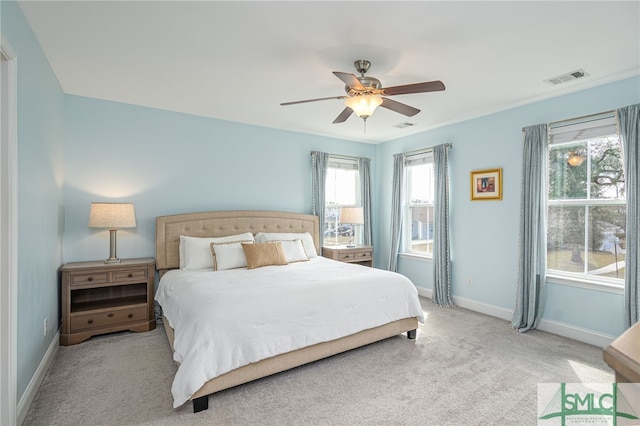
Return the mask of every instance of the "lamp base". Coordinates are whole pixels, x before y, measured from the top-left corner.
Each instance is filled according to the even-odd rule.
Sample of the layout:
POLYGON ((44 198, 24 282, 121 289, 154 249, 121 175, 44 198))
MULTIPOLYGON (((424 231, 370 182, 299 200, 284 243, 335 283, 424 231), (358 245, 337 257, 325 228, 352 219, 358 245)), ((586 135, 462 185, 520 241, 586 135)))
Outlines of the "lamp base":
POLYGON ((105 264, 109 264, 120 263, 120 259, 117 257, 116 252, 116 241, 117 229, 110 229, 110 257, 104 261, 105 264))
POLYGON ((346 246, 348 248, 355 248, 356 246, 355 242, 354 241, 354 236, 352 235, 350 235, 350 238, 346 246))

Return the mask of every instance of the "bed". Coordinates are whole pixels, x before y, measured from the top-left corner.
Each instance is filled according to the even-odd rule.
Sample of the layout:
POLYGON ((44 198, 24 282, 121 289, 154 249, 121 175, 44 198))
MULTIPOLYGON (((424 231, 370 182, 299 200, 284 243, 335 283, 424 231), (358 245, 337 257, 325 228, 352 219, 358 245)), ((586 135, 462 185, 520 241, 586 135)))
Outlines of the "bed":
POLYGON ((156 264, 160 277, 156 298, 163 310, 164 327, 178 367, 172 388, 175 408, 191 400, 194 412, 207 409, 210 394, 403 333, 415 340, 418 323, 424 320, 415 287, 408 279, 398 274, 358 265, 347 264, 317 256, 320 252, 318 216, 270 211, 217 211, 156 217, 156 264), (244 250, 277 246, 278 256, 289 258, 306 255, 307 260, 255 266, 255 260, 246 250, 248 267, 223 267, 230 258, 223 250, 237 250, 237 241, 212 243, 213 262, 219 270, 187 268, 193 257, 185 258, 187 247, 193 253, 194 242, 200 243, 245 234, 254 235, 254 242, 242 242, 244 250), (291 309, 285 321, 281 313, 291 309), (264 243, 271 235, 274 245, 264 243), (385 284, 390 279, 394 285, 385 284))

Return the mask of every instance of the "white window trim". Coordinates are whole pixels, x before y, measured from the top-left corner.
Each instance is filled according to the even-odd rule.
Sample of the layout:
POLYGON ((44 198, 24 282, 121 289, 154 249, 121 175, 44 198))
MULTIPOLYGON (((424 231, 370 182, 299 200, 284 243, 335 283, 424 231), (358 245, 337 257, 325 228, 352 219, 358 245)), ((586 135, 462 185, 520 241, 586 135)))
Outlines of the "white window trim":
MULTIPOLYGON (((327 169, 349 170, 358 171, 359 169, 359 163, 357 157, 334 155, 330 154, 327 163, 327 169)), ((356 173, 356 181, 355 206, 361 206, 361 185, 359 173, 356 173)), ((354 207, 354 204, 328 204, 325 198, 325 209, 328 207, 335 207, 339 208, 346 207, 354 207)), ((362 235, 357 233, 354 237, 357 244, 361 243, 362 235)), ((323 236, 325 243, 332 237, 328 238, 323 236)), ((336 224, 340 224, 339 220, 336 224)))
POLYGON ((354 170, 358 170, 358 158, 354 157, 338 156, 330 154, 328 160, 327 164, 327 168, 340 169, 354 170))
POLYGON ((417 260, 424 261, 432 262, 433 258, 433 254, 419 254, 415 252, 402 252, 398 255, 402 258, 417 260))
MULTIPOLYGON (((431 261, 433 258, 433 253, 428 253, 413 251, 407 248, 411 245, 406 242, 411 240, 410 235, 411 230, 410 226, 405 226, 406 223, 410 223, 410 207, 428 206, 435 207, 435 203, 411 203, 405 199, 402 206, 402 215, 403 219, 400 251, 399 255, 404 258, 426 260, 431 261)), ((403 185, 405 189, 405 194, 409 194, 408 186, 407 167, 416 166, 423 164, 429 163, 433 164, 434 160, 433 148, 427 148, 410 152, 404 154, 404 159, 405 169, 403 179, 403 185)))
POLYGON ((615 282, 614 279, 592 277, 592 279, 585 279, 583 274, 579 276, 573 274, 555 270, 547 270, 546 277, 546 281, 550 283, 564 285, 581 288, 617 294, 624 295, 624 284, 615 282))
MULTIPOLYGON (((619 134, 617 119, 614 111, 604 113, 597 114, 550 124, 548 135, 550 139, 549 144, 549 149, 575 145, 598 137, 592 137, 566 140, 562 139, 562 133, 570 133, 583 128, 589 129, 598 127, 610 129, 607 131, 619 134), (560 142, 553 142, 554 135, 560 142)), ((624 294, 624 278, 613 278, 592 276, 582 273, 573 273, 550 269, 546 269, 546 282, 617 294, 624 294)), ((577 206, 581 207, 588 206, 626 206, 626 199, 583 199, 551 200, 547 199, 547 206, 577 206)))
POLYGON ((615 111, 608 111, 610 112, 600 113, 554 123, 550 124, 548 129, 549 141, 550 146, 557 146, 570 145, 595 138, 590 134, 584 138, 584 130, 599 129, 597 132, 606 134, 619 133, 617 119, 615 111))
POLYGON ((424 149, 411 152, 404 155, 404 162, 405 166, 410 166, 422 164, 427 163, 433 163, 434 156, 433 153, 433 148, 427 148, 429 149, 424 149))
POLYGON ((599 199, 578 199, 556 200, 548 200, 548 205, 555 206, 576 206, 578 207, 591 206, 595 207, 600 206, 626 206, 626 199, 611 199, 601 198, 599 199))

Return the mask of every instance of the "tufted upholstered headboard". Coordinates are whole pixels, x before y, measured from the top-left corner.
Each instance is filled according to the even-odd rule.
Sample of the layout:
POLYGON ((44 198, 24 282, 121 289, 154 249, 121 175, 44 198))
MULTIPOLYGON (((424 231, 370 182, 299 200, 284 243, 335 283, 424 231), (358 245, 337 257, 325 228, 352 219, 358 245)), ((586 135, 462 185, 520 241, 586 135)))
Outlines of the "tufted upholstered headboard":
POLYGON ((312 236, 318 253, 320 253, 319 219, 317 216, 297 213, 270 211, 240 210, 236 211, 218 211, 161 216, 156 218, 156 267, 162 275, 166 270, 179 268, 179 245, 180 235, 199 237, 219 237, 247 232, 252 232, 255 236, 256 232, 309 232, 312 236))

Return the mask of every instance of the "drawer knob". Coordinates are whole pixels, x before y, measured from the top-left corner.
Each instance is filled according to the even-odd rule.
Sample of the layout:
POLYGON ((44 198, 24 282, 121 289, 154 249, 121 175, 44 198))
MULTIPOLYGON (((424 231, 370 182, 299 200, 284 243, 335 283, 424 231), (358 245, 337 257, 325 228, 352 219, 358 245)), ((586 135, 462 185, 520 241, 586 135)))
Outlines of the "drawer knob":
POLYGON ((132 318, 133 316, 132 312, 131 314, 130 312, 128 315, 128 318, 132 318))
POLYGON ((128 275, 129 278, 132 278, 133 276, 132 272, 131 274, 130 272, 128 275))
POLYGON ((92 324, 93 323, 93 319, 89 319, 87 322, 89 323, 87 324, 92 324))
POLYGON ((89 281, 93 281, 93 277, 88 277, 87 280, 89 281))
POLYGON ((109 313, 107 316, 111 318, 112 317, 115 315, 113 313, 109 313))

